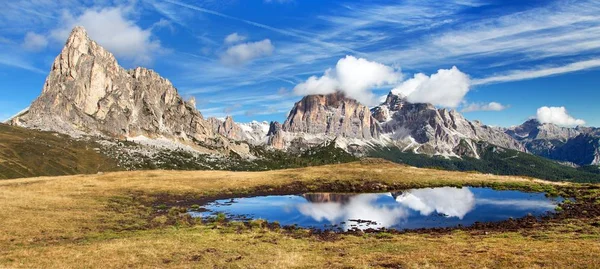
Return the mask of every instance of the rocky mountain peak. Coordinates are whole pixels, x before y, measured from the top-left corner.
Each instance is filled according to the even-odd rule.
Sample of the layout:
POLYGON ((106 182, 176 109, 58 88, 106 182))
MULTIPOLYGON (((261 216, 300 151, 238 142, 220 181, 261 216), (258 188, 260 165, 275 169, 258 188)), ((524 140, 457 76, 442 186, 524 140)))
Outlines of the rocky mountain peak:
POLYGON ((475 122, 471 122, 466 119, 456 110, 443 108, 439 109, 429 103, 410 103, 402 96, 390 92, 383 103, 371 110, 374 116, 378 121, 384 135, 391 138, 395 144, 405 149, 420 153, 479 157, 474 142, 485 141, 503 147, 520 150, 525 150, 517 141, 500 130, 475 122))
POLYGON ((406 97, 394 93, 390 91, 387 96, 383 104, 387 106, 391 111, 396 111, 400 109, 401 109, 402 105, 407 102, 406 97))
POLYGON ((282 126, 283 131, 300 133, 319 134, 351 138, 359 138, 366 139, 377 138, 379 134, 375 119, 372 116, 369 108, 361 104, 356 100, 348 98, 341 92, 337 92, 329 95, 312 95, 306 96, 294 105, 287 119, 282 126))
MULTIPOLYGON (((65 46, 59 55, 55 60, 52 67, 52 71, 58 72, 73 79, 77 79, 79 75, 77 65, 79 66, 81 57, 92 57, 102 59, 102 61, 106 66, 106 67, 115 71, 120 71, 124 70, 118 65, 116 58, 113 55, 88 37, 86 30, 82 26, 77 26, 72 31, 66 42, 65 46)), ((48 87, 44 87, 44 89, 49 89, 48 87)))
POLYGON ((221 120, 213 117, 207 119, 212 125, 214 130, 219 134, 230 139, 239 141, 244 139, 244 135, 242 130, 240 126, 236 124, 231 116, 226 116, 225 120, 221 120))
POLYGON ((270 122, 269 129, 267 134, 268 140, 268 144, 277 149, 281 149, 285 148, 285 144, 284 137, 282 129, 282 125, 278 122, 276 121, 272 121, 274 122, 270 122))
POLYGON ((514 128, 509 128, 506 133, 512 136, 517 139, 522 139, 532 136, 530 137, 535 137, 539 131, 538 128, 543 125, 536 119, 530 119, 518 126, 512 127, 514 128))
POLYGON ((506 129, 506 133, 518 140, 534 140, 538 139, 564 141, 577 136, 582 133, 586 133, 583 128, 571 128, 559 126, 551 123, 542 123, 535 119, 530 119, 523 123, 523 124, 506 129))
POLYGON ((140 136, 155 137, 166 137, 181 140, 214 141, 215 135, 209 123, 205 121, 200 112, 189 102, 185 102, 170 82, 152 70, 140 67, 127 71, 119 65, 114 55, 89 38, 84 28, 76 26, 71 33, 62 51, 55 59, 40 96, 33 102, 28 111, 13 119, 12 124, 33 128, 60 132, 75 135, 85 134, 124 138, 140 136))

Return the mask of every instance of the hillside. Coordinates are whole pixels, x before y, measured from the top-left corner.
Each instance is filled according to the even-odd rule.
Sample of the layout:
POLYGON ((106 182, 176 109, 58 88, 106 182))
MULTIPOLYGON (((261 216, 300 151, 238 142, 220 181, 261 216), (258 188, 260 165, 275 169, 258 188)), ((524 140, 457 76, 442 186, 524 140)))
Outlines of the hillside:
MULTIPOLYGON (((262 171, 274 169, 297 168, 319 165, 351 162, 359 159, 339 148, 335 147, 335 142, 315 146, 294 152, 269 149, 263 146, 251 146, 250 151, 257 158, 249 159, 233 154, 223 158, 216 158, 210 155, 178 149, 163 148, 125 141, 114 141, 96 140, 92 138, 82 139, 75 139, 65 135, 0 124, 0 179, 42 176, 52 176, 78 174, 94 174, 98 172, 122 170, 213 170, 262 171)), ((558 181, 589 182, 600 182, 600 170, 595 166, 572 168, 541 157, 513 150, 506 149, 479 142, 480 159, 465 157, 461 159, 402 152, 396 147, 379 147, 370 151, 369 156, 418 167, 432 168, 459 171, 474 171, 502 175, 520 175, 558 181)))
POLYGON ((542 157, 510 149, 506 149, 485 143, 479 142, 477 146, 480 152, 480 159, 466 157, 460 158, 447 158, 440 156, 435 156, 431 157, 426 155, 409 152, 404 152, 396 147, 381 147, 371 151, 369 155, 373 157, 381 158, 396 162, 418 167, 431 168, 458 171, 473 171, 501 175, 515 175, 526 176, 556 181, 591 182, 600 182, 600 176, 598 166, 589 166, 578 168, 570 167, 542 157))
POLYGON ((251 171, 261 171, 274 169, 295 168, 318 165, 351 162, 359 159, 330 143, 307 148, 297 152, 287 152, 278 150, 268 149, 263 146, 251 146, 251 151, 255 158, 249 159, 233 153, 226 157, 217 157, 180 148, 164 147, 120 140, 107 140, 91 137, 76 139, 57 133, 41 131, 0 124, 0 179, 4 179, 43 176, 54 176, 78 174, 94 174, 100 172, 124 170, 218 170, 251 171))
POLYGON ((65 135, 28 129, 0 124, 0 179, 41 176, 53 176, 75 174, 85 174, 96 173, 100 171, 112 171, 119 170, 116 161, 105 156, 99 152, 100 145, 90 141, 79 141, 65 135))

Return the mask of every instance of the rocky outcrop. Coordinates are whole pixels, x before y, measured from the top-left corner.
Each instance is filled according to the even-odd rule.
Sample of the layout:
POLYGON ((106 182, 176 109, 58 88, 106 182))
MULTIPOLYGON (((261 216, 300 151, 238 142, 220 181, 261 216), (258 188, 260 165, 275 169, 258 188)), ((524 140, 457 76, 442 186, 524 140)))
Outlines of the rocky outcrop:
POLYGON ((431 104, 407 102, 403 97, 390 93, 382 104, 369 110, 367 107, 352 99, 347 98, 341 93, 326 95, 315 95, 307 96, 295 104, 284 124, 279 127, 278 123, 273 123, 269 132, 269 144, 277 148, 289 148, 293 145, 319 143, 325 140, 335 140, 338 146, 355 153, 368 153, 365 149, 377 145, 388 146, 393 145, 405 150, 432 155, 479 157, 477 142, 484 141, 502 147, 524 151, 524 147, 501 129, 484 125, 477 121, 471 122, 465 119, 461 114, 454 110, 444 109, 438 109, 431 104))
POLYGON ((600 164, 600 129, 596 128, 579 126, 574 128, 564 127, 548 123, 543 124, 533 118, 520 125, 505 129, 505 132, 523 144, 530 153, 562 162, 566 162, 581 166, 582 165, 596 165, 600 164))
POLYGON ((256 145, 267 144, 267 135, 269 131, 270 127, 270 123, 265 121, 261 122, 255 121, 247 123, 240 123, 238 124, 243 132, 245 141, 256 145))
POLYGON ((310 95, 305 97, 294 105, 287 119, 282 126, 283 131, 294 133, 317 134, 321 134, 349 138, 368 139, 377 138, 379 135, 378 127, 368 107, 364 106, 353 99, 347 98, 340 92, 327 95, 310 95))
POLYGON ((253 121, 249 123, 236 123, 231 116, 228 116, 223 120, 212 117, 207 119, 215 131, 217 133, 232 140, 239 141, 244 141, 256 145, 262 145, 267 144, 267 136, 269 129, 269 122, 261 122, 253 121))
POLYGON ((215 133, 212 127, 195 107, 195 100, 184 101, 170 81, 151 70, 139 67, 132 70, 126 70, 119 65, 114 56, 89 38, 83 28, 77 26, 72 32, 60 54, 55 60, 43 88, 42 94, 33 102, 28 111, 12 119, 11 124, 71 134, 87 134, 123 138, 141 136, 152 137, 163 137, 207 143, 214 141, 215 133))
POLYGON ((276 149, 284 149, 286 145, 282 128, 282 125, 278 122, 271 122, 267 136, 268 137, 267 144, 271 146, 276 149))
POLYGON ((216 118, 212 117, 207 119, 210 124, 215 132, 221 135, 230 139, 239 141, 244 139, 243 131, 238 124, 236 124, 231 116, 227 116, 224 120, 220 120, 216 118))
POLYGON ((502 147, 524 151, 524 147, 514 139, 500 129, 487 126, 477 121, 471 122, 464 118, 461 114, 454 110, 444 109, 438 109, 431 104, 419 103, 410 103, 404 98, 390 92, 384 103, 372 109, 373 115, 378 120, 382 130, 382 135, 389 137, 394 143, 406 150, 411 150, 418 153, 478 157, 478 152, 474 142, 485 141, 502 147))
POLYGON ((578 135, 584 132, 584 128, 573 128, 563 127, 552 124, 541 124, 537 119, 532 119, 525 122, 521 125, 506 129, 505 132, 510 135, 516 139, 521 141, 541 139, 546 140, 556 140, 565 142, 565 141, 578 135))
POLYGON ((345 97, 343 93, 338 92, 327 95, 312 95, 306 96, 296 103, 290 112, 286 120, 282 125, 278 123, 272 123, 268 135, 268 144, 279 149, 294 147, 292 148, 302 148, 306 145, 313 145, 320 144, 327 141, 334 140, 345 141, 342 147, 346 147, 347 141, 371 141, 379 138, 379 127, 375 120, 371 115, 369 108, 352 99, 345 97))

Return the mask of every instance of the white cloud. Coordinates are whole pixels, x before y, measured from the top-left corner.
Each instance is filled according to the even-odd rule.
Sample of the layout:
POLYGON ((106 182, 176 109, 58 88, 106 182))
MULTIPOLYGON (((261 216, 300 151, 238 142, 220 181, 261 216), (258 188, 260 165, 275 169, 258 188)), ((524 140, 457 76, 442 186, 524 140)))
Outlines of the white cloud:
POLYGON ((576 119, 568 114, 568 112, 565 107, 549 107, 545 106, 541 107, 537 110, 537 119, 542 123, 550 123, 565 126, 584 125, 585 121, 581 119, 576 119))
POLYGON ((415 74, 413 78, 404 82, 399 86, 391 91, 395 94, 400 94, 406 96, 409 102, 418 103, 431 103, 435 105, 447 107, 456 107, 462 102, 464 97, 470 89, 470 81, 469 77, 455 66, 450 69, 440 69, 436 74, 432 74, 430 77, 421 73, 415 74))
POLYGON ((254 59, 267 56, 272 54, 274 50, 274 47, 269 39, 266 39, 261 41, 255 42, 250 42, 236 45, 228 48, 225 52, 221 57, 221 61, 226 64, 231 65, 242 65, 254 59))
POLYGON ((330 94, 335 92, 339 87, 339 83, 335 77, 335 75, 332 75, 332 70, 328 69, 322 77, 312 76, 304 82, 297 85, 293 90, 295 94, 300 95, 326 94, 330 94))
POLYGON ((504 110, 508 108, 509 107, 501 104, 502 103, 495 102, 491 102, 487 104, 481 103, 472 103, 465 106, 461 111, 464 112, 485 111, 500 111, 504 110))
POLYGON ((224 39, 224 43, 227 44, 232 44, 241 42, 246 40, 247 38, 246 36, 240 35, 236 32, 229 35, 224 39))
POLYGON ((51 36, 62 43, 66 40, 72 28, 79 25, 85 27, 90 37, 118 57, 131 61, 135 64, 150 64, 155 53, 160 52, 161 48, 160 41, 156 40, 153 36, 150 28, 145 30, 139 27, 134 21, 127 18, 131 10, 123 7, 113 7, 115 8, 93 9, 95 8, 86 9, 81 15, 74 17, 71 13, 65 12, 62 17, 61 27, 52 31, 51 36))
POLYGON ((46 48, 48 44, 48 41, 46 37, 42 35, 38 34, 34 32, 27 32, 24 38, 24 40, 22 45, 26 50, 33 51, 40 51, 46 48))
POLYGON ((337 62, 335 69, 329 69, 320 77, 312 76, 306 81, 297 85, 293 90, 295 94, 299 95, 322 94, 329 94, 338 90, 366 105, 374 105, 377 101, 373 94, 372 89, 377 87, 381 87, 397 83, 402 77, 401 73, 393 68, 382 64, 351 56, 347 56, 337 62))

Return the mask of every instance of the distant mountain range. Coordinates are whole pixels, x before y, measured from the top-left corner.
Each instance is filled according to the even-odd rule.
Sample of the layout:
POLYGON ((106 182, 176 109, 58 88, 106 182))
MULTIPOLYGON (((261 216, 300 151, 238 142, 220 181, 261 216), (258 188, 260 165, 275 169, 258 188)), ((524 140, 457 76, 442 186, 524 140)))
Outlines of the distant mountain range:
POLYGON ((524 145, 530 153, 551 159, 580 166, 587 165, 600 165, 600 128, 584 127, 579 126, 575 128, 560 127, 553 124, 543 124, 534 119, 532 119, 518 126, 505 129, 505 132, 524 145))
POLYGON ((491 127, 476 121, 469 121, 455 110, 439 109, 430 104, 411 103, 401 96, 390 93, 384 102, 372 109, 340 93, 306 96, 296 103, 284 123, 268 122, 236 123, 230 116, 224 119, 206 118, 196 109, 194 99, 184 100, 170 82, 152 70, 139 67, 128 71, 121 67, 112 54, 90 39, 83 28, 77 26, 72 32, 64 48, 53 64, 40 96, 25 110, 8 121, 12 125, 66 134, 74 138, 91 137, 109 142, 98 142, 106 145, 118 140, 130 143, 113 144, 112 151, 119 156, 143 155, 145 162, 159 162, 155 158, 161 150, 185 151, 198 155, 226 158, 233 155, 242 160, 255 160, 277 151, 298 154, 314 152, 316 148, 334 146, 355 156, 372 156, 374 151, 391 148, 400 152, 445 158, 458 158, 481 159, 490 151, 483 144, 517 152, 527 152, 574 166, 600 165, 600 129, 587 127, 567 128, 530 120, 519 126, 508 128, 491 127), (126 154, 114 147, 130 147, 126 154))

